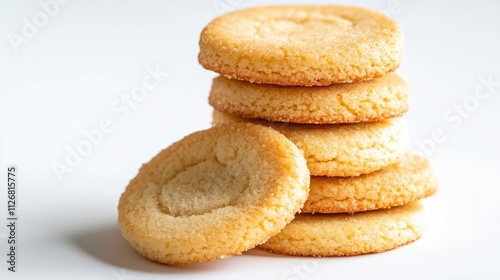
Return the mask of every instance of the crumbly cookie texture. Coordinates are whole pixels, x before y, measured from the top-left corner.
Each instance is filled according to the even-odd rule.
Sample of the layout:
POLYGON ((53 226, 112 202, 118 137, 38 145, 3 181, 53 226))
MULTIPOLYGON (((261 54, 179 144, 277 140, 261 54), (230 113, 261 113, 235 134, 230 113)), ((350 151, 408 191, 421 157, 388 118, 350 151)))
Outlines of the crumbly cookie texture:
POLYGON ((308 196, 310 176, 301 151, 290 141, 279 133, 267 127, 241 123, 220 125, 190 135, 162 151, 149 162, 143 165, 138 174, 130 183, 121 197, 118 208, 119 212, 118 222, 124 237, 143 257, 157 262, 176 265, 202 262, 226 257, 251 249, 276 234, 294 218, 294 214, 300 210, 308 196))
POLYGON ((338 83, 360 82, 383 76, 399 67, 403 46, 403 33, 397 22, 382 14, 365 8, 344 6, 326 5, 328 6, 272 6, 246 9, 224 15, 210 22, 202 32, 199 43, 200 49, 198 59, 201 65, 226 77, 258 83, 301 86, 322 86, 338 83))
POLYGON ((372 173, 355 177, 342 178, 334 177, 317 177, 313 176, 311 180, 309 197, 302 209, 302 213, 349 213, 388 208, 403 205, 433 195, 437 190, 438 183, 437 178, 431 168, 428 160, 416 154, 407 153, 401 162, 372 173))
POLYGON ((369 122, 400 116, 408 110, 409 96, 409 88, 405 80, 393 72, 383 77, 364 82, 317 87, 304 87, 282 86, 250 83, 226 78, 221 76, 214 79, 208 102, 219 111, 245 118, 259 118, 271 121, 299 123, 322 124, 369 122))
POLYGON ((376 122, 351 124, 319 125, 297 124, 273 122, 256 119, 245 119, 237 117, 214 110, 213 115, 213 124, 226 123, 248 122, 271 127, 280 132, 296 144, 298 148, 303 150, 308 167, 313 176, 323 176, 336 177, 357 176, 370 173, 399 162, 406 152, 406 123, 400 118, 388 119, 376 122))
POLYGON ((278 234, 259 247, 275 253, 302 256, 344 256, 383 252, 413 242, 423 235, 425 221, 422 206, 417 202, 393 208, 352 214, 300 214, 278 234))

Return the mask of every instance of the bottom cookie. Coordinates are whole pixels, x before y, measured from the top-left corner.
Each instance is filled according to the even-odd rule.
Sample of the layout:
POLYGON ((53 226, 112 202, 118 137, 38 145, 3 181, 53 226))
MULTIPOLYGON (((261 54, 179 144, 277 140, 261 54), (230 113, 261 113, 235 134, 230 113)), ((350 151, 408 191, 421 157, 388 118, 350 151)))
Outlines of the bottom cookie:
POLYGON ((298 214, 293 221, 280 232, 259 247, 270 252, 281 254, 301 256, 343 256, 382 252, 413 242, 422 236, 424 229, 423 208, 419 202, 409 204, 389 209, 372 211, 354 214, 298 214))

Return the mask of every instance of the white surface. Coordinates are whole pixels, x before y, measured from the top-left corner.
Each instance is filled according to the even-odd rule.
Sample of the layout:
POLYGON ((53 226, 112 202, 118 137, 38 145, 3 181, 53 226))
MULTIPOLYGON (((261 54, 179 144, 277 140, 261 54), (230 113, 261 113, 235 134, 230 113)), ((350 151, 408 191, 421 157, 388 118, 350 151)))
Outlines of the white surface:
MULTIPOLYGON (((408 80, 412 88, 411 111, 406 115, 410 126, 412 148, 417 148, 415 142, 431 136, 433 130, 441 128, 446 137, 429 155, 440 177, 440 189, 436 196, 425 201, 431 219, 428 232, 420 241, 396 250, 380 254, 355 257, 314 259, 276 256, 256 250, 229 259, 187 267, 174 268, 149 262, 138 256, 121 237, 116 224, 118 197, 139 167, 162 149, 190 132, 209 127, 211 110, 206 102, 213 74, 197 64, 198 40, 202 27, 217 15, 213 1, 141 1, 72 1, 66 4, 15 53, 8 36, 10 32, 21 34, 24 17, 30 18, 42 10, 37 1, 4 1, 0 3, 0 131, 0 217, 2 225, 6 220, 6 165, 15 164, 19 167, 18 238, 18 273, 9 273, 5 261, 0 266, 0 279, 254 279, 258 276, 263 279, 499 279, 500 243, 500 184, 498 178, 500 167, 500 84, 493 87, 493 92, 458 119, 448 120, 443 117, 456 104, 471 99, 483 76, 500 82, 500 2, 494 1, 362 1, 355 4, 386 11, 395 2, 392 15, 404 28, 406 40, 405 54, 399 72, 408 80), (76 167, 59 181, 52 168, 53 161, 64 163, 68 146, 73 148, 84 139, 82 131, 95 129, 103 119, 110 119, 114 128, 76 167), (170 75, 126 116, 111 110, 112 104, 131 91, 147 74, 146 68, 157 66, 170 75)), ((240 8, 263 4, 264 1, 220 0, 240 8)), ((6 257, 6 225, 0 226, 0 260, 6 257)))

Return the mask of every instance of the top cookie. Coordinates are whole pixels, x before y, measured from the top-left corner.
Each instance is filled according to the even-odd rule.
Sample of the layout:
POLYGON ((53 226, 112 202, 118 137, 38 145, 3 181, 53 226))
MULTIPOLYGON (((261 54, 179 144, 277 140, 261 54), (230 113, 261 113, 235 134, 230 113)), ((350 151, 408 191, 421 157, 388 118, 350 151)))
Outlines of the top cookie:
POLYGON ((403 47, 403 37, 401 28, 396 22, 382 14, 363 8, 331 5, 327 6, 273 6, 247 9, 224 15, 214 20, 201 32, 199 62, 206 68, 227 77, 258 83, 304 86, 322 86, 337 83, 359 82, 382 76, 395 70, 399 65, 403 47))

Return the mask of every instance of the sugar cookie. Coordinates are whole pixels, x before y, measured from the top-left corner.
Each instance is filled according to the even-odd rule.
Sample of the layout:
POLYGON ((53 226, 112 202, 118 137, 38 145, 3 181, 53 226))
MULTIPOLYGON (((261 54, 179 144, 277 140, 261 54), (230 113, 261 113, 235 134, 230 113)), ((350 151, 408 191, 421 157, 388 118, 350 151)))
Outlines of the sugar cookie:
POLYGON ((221 76, 214 79, 208 102, 219 111, 245 118, 258 118, 273 121, 298 123, 323 124, 370 122, 400 116, 408 110, 409 88, 405 80, 394 72, 383 77, 364 82, 347 84, 338 84, 321 87, 299 87, 258 84, 228 79, 221 76))
POLYGON ((293 219, 295 213, 300 210, 308 195, 310 176, 302 153, 294 144, 279 133, 267 127, 241 123, 220 125, 190 135, 162 151, 149 162, 142 166, 137 176, 131 181, 119 202, 119 225, 125 238, 143 257, 157 262, 175 265, 202 262, 227 257, 252 248, 276 234, 293 219))
POLYGON ((203 29, 199 42, 200 50, 198 58, 201 65, 226 77, 258 83, 303 86, 328 85, 336 83, 359 82, 382 76, 395 70, 399 65, 403 47, 403 35, 400 26, 393 20, 382 14, 365 8, 333 5, 319 6, 273 6, 253 8, 241 10, 224 15, 214 20, 203 29))
POLYGON ((240 118, 214 110, 213 115, 213 124, 224 123, 247 122, 269 126, 279 131, 296 144, 298 148, 303 150, 311 174, 315 176, 327 176, 334 177, 357 176, 370 173, 399 162, 405 153, 406 145, 406 126, 402 119, 398 118, 388 119, 376 122, 351 124, 323 125, 294 124, 288 123, 268 122, 264 120, 240 118))
POLYGON ((302 213, 348 213, 387 208, 402 205, 422 199, 435 193, 438 185, 437 179, 431 168, 428 160, 418 155, 409 153, 401 160, 401 162, 372 173, 354 177, 343 178, 337 177, 317 177, 313 176, 311 179, 309 197, 302 209, 302 213))
POLYGON ((275 253, 282 254, 304 256, 346 256, 380 252, 396 248, 414 241, 422 236, 424 229, 424 219, 421 205, 417 202, 393 208, 352 214, 300 214, 278 234, 259 247, 275 253))

